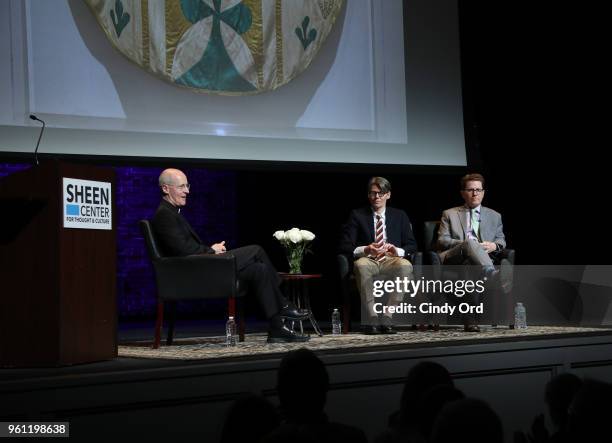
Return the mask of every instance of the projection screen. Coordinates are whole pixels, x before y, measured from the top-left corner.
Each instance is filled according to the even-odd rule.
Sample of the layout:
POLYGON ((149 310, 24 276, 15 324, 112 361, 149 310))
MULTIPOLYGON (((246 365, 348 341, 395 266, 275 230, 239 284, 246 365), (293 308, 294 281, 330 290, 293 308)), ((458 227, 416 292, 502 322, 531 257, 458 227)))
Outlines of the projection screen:
MULTIPOLYGON (((365 164, 466 166, 461 87, 457 1, 397 0, 346 0, 331 32, 308 68, 292 81, 272 91, 246 96, 227 96, 199 93, 164 82, 128 60, 109 43, 88 7, 78 0, 12 0, 0 3, 0 53, 5 61, 0 68, 0 152, 33 152, 40 125, 27 117, 32 112, 48 124, 39 153, 152 158, 159 157, 198 159, 348 163, 365 164)), ((149 0, 149 7, 163 5, 164 1, 149 0)))

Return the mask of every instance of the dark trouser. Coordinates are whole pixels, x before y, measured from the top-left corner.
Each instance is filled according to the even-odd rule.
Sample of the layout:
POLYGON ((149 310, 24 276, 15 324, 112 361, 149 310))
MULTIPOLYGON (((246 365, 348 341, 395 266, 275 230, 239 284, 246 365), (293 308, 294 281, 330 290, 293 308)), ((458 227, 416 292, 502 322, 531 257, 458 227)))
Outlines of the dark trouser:
POLYGON ((241 287, 246 286, 249 291, 253 291, 264 311, 266 318, 269 319, 276 315, 287 302, 280 289, 281 280, 277 272, 266 253, 259 245, 250 245, 227 251, 227 253, 234 255, 236 258, 239 283, 241 287))

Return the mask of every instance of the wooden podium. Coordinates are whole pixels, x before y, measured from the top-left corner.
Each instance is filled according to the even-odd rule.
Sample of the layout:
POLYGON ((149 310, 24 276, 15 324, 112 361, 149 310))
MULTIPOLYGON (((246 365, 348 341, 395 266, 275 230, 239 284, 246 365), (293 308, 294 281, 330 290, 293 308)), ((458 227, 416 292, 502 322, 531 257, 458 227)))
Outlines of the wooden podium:
POLYGON ((117 356, 116 267, 114 172, 110 169, 52 161, 8 176, 0 181, 0 202, 2 209, 0 226, 0 367, 60 366, 111 359, 117 356), (63 177, 111 183, 112 230, 64 228, 63 177))

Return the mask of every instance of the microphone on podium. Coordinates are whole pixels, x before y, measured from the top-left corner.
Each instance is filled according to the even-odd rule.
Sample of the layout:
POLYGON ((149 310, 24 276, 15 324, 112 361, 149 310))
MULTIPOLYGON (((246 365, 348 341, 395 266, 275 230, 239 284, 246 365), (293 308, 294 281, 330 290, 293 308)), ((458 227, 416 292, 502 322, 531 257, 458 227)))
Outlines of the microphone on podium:
POLYGON ((46 125, 44 121, 35 116, 34 114, 29 115, 30 119, 43 123, 42 124, 42 126, 38 139, 34 153, 34 157, 35 163, 37 166, 39 163, 37 153, 42 136, 46 125))

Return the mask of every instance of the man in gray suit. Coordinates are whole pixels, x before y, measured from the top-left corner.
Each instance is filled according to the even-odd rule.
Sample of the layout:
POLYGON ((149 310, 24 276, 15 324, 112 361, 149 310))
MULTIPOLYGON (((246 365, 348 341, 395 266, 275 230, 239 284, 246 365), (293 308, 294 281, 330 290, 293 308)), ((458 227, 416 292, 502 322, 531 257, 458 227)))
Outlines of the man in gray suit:
POLYGON ((461 178, 461 194, 464 200, 464 205, 445 210, 442 215, 441 222, 438 233, 438 245, 440 258, 444 264, 466 264, 481 265, 486 274, 494 271, 494 266, 490 254, 505 248, 506 244, 501 217, 499 213, 481 204, 485 194, 484 183, 484 177, 479 174, 468 174, 461 178))
MULTIPOLYGON (((501 214, 481 205, 485 194, 485 180, 481 174, 468 174, 461 178, 461 194, 465 203, 464 205, 445 210, 442 215, 438 233, 438 240, 437 247, 443 264, 458 265, 481 265, 484 276, 493 281, 498 281, 498 272, 495 268, 492 257, 495 253, 504 249, 506 245, 501 214)), ((478 332, 478 326, 471 324, 471 318, 466 318, 465 330, 471 332, 478 332)))

